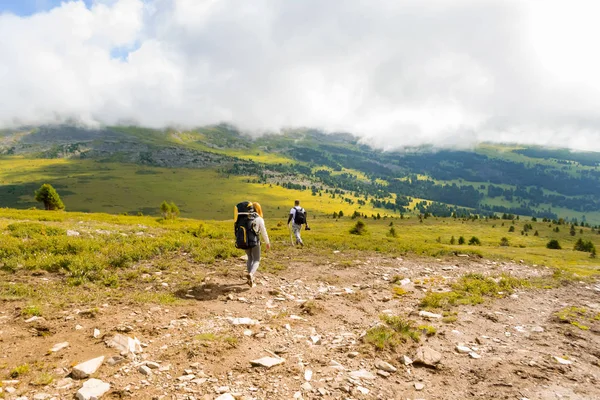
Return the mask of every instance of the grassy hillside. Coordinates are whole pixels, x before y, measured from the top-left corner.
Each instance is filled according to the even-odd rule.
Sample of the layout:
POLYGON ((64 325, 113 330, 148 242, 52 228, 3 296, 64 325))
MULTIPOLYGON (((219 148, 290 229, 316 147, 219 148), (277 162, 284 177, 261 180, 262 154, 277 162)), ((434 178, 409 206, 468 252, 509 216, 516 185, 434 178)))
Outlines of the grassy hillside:
MULTIPOLYGON (((34 199, 34 192, 44 183, 50 183, 57 189, 68 209, 74 211, 155 215, 159 215, 159 205, 163 200, 174 201, 180 208, 183 216, 207 219, 224 219, 231 218, 233 207, 237 202, 249 199, 261 203, 267 216, 286 216, 295 199, 300 199, 303 205, 313 214, 330 214, 341 211, 348 216, 358 209, 339 199, 333 199, 327 196, 312 196, 310 191, 294 190, 262 183, 248 183, 250 177, 225 175, 213 169, 163 168, 120 163, 107 163, 88 160, 52 159, 30 159, 19 157, 0 158, 0 181, 3 185, 0 194, 0 205, 23 208, 42 207, 34 199)), ((364 212, 397 215, 386 210, 366 207, 364 212)))
POLYGON ((186 216, 217 218, 228 218, 230 205, 241 196, 250 196, 268 206, 269 212, 275 213, 288 207, 293 198, 302 198, 311 210, 325 214, 341 210, 346 214, 356 211, 368 215, 430 214, 439 216, 504 213, 554 219, 564 218, 600 225, 600 155, 513 145, 483 144, 472 150, 437 150, 431 146, 384 153, 370 148, 351 135, 343 134, 326 135, 311 129, 287 131, 254 139, 227 125, 217 125, 190 131, 167 130, 163 131, 132 127, 110 127, 92 131, 71 127, 42 127, 24 131, 4 131, 0 140, 0 179, 5 186, 0 193, 0 206, 34 207, 30 196, 35 188, 46 181, 56 185, 71 210, 150 214, 164 198, 177 202, 186 216))

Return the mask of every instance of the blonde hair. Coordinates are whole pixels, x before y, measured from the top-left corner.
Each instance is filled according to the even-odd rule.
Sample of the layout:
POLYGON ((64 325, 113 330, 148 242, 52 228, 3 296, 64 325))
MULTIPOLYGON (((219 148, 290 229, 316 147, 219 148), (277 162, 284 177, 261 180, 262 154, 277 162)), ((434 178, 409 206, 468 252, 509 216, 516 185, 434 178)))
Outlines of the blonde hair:
POLYGON ((261 205, 257 202, 253 202, 252 204, 256 213, 261 217, 263 217, 263 213, 261 205))

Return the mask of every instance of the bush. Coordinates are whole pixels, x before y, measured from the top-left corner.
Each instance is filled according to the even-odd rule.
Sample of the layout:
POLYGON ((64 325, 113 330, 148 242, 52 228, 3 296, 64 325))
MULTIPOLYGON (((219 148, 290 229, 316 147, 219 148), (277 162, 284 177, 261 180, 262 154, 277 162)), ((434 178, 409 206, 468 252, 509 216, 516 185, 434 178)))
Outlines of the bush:
POLYGON ((479 239, 477 237, 473 236, 469 241, 468 245, 481 245, 481 243, 479 239))
POLYGON ((356 222, 355 226, 351 228, 349 232, 352 234, 357 235, 363 235, 367 233, 367 231, 365 223, 361 220, 360 220, 356 222))
POLYGON ((574 247, 574 250, 578 251, 589 252, 595 251, 595 247, 594 244, 590 241, 585 241, 580 238, 579 238, 574 247))
POLYGON ((392 226, 389 231, 388 234, 389 238, 390 237, 396 238, 397 236, 397 234, 395 228, 392 226))
POLYGON ((458 244, 461 245, 465 244, 465 242, 466 242, 464 237, 462 236, 460 236, 458 240, 458 244))
POLYGON ((562 248, 559 243, 558 240, 554 239, 553 239, 549 241, 546 246, 549 249, 560 249, 562 248))
POLYGON ((450 244, 453 245, 456 243, 456 240, 454 236, 452 236, 450 240, 450 244))
POLYGON ((509 232, 515 232, 515 227, 511 225, 509 229, 509 232))
POLYGON ((35 192, 35 200, 43 203, 46 210, 63 210, 65 207, 60 197, 54 188, 49 184, 43 184, 40 189, 35 192))
POLYGON ((169 219, 173 220, 177 218, 180 214, 180 211, 176 204, 172 202, 163 201, 160 207, 163 219, 169 219))
POLYGON ((503 237, 500 242, 500 246, 505 247, 509 246, 509 240, 505 237, 503 237))

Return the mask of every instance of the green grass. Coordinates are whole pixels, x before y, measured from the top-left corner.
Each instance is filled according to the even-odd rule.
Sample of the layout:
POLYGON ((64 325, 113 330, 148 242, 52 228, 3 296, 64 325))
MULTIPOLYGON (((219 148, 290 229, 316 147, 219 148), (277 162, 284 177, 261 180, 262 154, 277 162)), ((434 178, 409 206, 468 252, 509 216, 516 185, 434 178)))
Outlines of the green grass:
POLYGON ((554 314, 559 322, 567 323, 578 328, 582 330, 589 330, 590 328, 588 325, 595 322, 600 320, 600 313, 595 314, 590 310, 584 307, 573 306, 569 306, 562 309, 554 314))
POLYGON ((11 379, 16 379, 23 376, 24 375, 28 374, 30 370, 30 366, 27 364, 23 364, 16 367, 11 370, 9 375, 11 379))
POLYGON ((400 345, 410 340, 417 342, 420 340, 419 329, 414 326, 414 322, 402 318, 397 316, 381 315, 380 318, 383 323, 368 330, 363 338, 364 343, 372 346, 378 351, 389 350, 394 351, 400 345))
POLYGON ((29 318, 35 316, 41 316, 42 312, 39 306, 35 305, 29 305, 22 310, 21 315, 26 318, 29 318))
POLYGON ((506 276, 494 279, 495 278, 485 277, 479 274, 467 274, 452 285, 452 290, 448 292, 428 292, 421 302, 421 307, 429 309, 443 308, 447 309, 452 306, 461 305, 475 305, 483 303, 486 298, 500 298, 511 294, 515 288, 531 286, 527 280, 506 276))

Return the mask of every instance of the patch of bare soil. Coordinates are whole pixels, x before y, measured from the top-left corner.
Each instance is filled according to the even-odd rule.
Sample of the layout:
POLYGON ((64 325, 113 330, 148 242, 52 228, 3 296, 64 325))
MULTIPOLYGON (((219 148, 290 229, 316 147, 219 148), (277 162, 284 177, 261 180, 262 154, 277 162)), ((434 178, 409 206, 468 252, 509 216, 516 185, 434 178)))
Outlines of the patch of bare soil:
POLYGON ((276 261, 287 268, 274 274, 259 272, 257 287, 249 288, 244 282, 243 260, 220 261, 202 281, 195 281, 180 271, 171 273, 170 283, 179 279, 193 283, 176 289, 154 284, 182 299, 180 305, 135 304, 122 300, 88 305, 91 310, 67 305, 31 323, 21 313, 22 302, 0 302, 0 366, 3 380, 1 398, 73 399, 85 380, 70 379, 74 365, 104 355, 104 362, 91 376, 111 385, 102 398, 165 399, 473 399, 600 399, 600 284, 573 282, 559 288, 522 290, 504 298, 489 300, 479 305, 457 306, 444 318, 420 316, 419 303, 428 290, 445 291, 458 278, 472 271, 494 277, 504 273, 529 279, 552 273, 548 270, 524 265, 463 258, 436 259, 403 259, 378 257, 359 260, 341 253, 326 258, 305 256, 299 261, 279 255, 276 261), (430 337, 422 332, 419 343, 409 340, 394 351, 379 351, 361 340, 367 330, 381 323, 380 315, 400 315, 415 322, 415 326, 428 325, 438 331, 430 337), (139 339, 142 348, 124 352, 106 345, 116 334, 139 339), (441 361, 433 366, 411 364, 419 347, 440 353, 441 361), (280 364, 269 368, 252 365, 251 361, 268 356, 280 364), (394 297, 392 287, 400 286, 408 293, 394 297), (69 346, 53 353, 50 349, 63 341, 69 346), (17 374, 14 367, 26 364, 30 370, 17 374), (568 318, 563 315, 574 306, 568 318))

